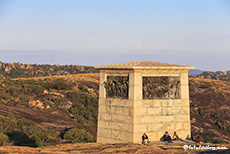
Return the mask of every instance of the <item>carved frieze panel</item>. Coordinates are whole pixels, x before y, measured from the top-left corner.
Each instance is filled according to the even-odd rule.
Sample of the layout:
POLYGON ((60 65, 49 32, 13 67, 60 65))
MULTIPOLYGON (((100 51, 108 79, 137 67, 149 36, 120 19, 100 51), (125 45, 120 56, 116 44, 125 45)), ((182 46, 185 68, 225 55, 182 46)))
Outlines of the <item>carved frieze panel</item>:
POLYGON ((163 76, 159 77, 143 77, 143 99, 179 99, 180 97, 180 82, 179 77, 169 76, 163 76))
POLYGON ((128 99, 129 87, 129 77, 127 76, 107 76, 107 81, 103 83, 105 84, 104 85, 106 90, 106 98, 115 98, 128 99))

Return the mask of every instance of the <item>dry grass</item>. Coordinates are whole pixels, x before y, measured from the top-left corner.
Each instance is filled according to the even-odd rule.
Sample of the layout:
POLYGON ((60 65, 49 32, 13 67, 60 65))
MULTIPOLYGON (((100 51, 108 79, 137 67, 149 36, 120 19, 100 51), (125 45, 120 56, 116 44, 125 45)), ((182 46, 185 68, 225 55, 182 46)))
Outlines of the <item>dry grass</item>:
MULTIPOLYGON (((93 143, 86 143, 66 144, 62 144, 54 146, 50 146, 38 148, 23 147, 13 146, 6 146, 0 147, 0 153, 41 153, 45 154, 52 153, 58 154, 65 153, 86 153, 97 154, 101 153, 105 154, 112 153, 143 153, 148 154, 146 153, 167 154, 177 154, 184 153, 188 154, 209 153, 229 153, 229 150, 219 150, 215 151, 211 150, 184 150, 183 148, 183 144, 166 144, 162 142, 163 143, 157 143, 146 145, 127 143, 119 144, 115 144, 93 143)), ((209 146, 214 146, 225 147, 229 148, 230 146, 229 144, 225 144, 220 145, 211 145, 209 146)), ((203 144, 206 145, 208 144, 203 144)))
POLYGON ((36 80, 43 79, 41 80, 48 78, 63 78, 70 81, 82 81, 97 82, 99 83, 99 77, 100 77, 99 73, 87 73, 83 74, 79 74, 63 75, 52 76, 44 77, 40 77, 24 78, 15 78, 11 80, 32 80, 30 79, 36 80))

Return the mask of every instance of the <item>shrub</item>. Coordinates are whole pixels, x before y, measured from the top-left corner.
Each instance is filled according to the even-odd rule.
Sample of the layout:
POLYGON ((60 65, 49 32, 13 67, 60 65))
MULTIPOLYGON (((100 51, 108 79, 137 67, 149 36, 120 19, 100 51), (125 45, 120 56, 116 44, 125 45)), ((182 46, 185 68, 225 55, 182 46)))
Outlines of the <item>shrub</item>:
POLYGON ((9 140, 8 136, 1 132, 0 135, 0 146, 8 145, 9 144, 9 140))
POLYGON ((33 134, 30 135, 30 138, 36 142, 37 146, 42 146, 47 145, 48 142, 54 139, 56 139, 56 138, 58 134, 58 132, 54 130, 49 130, 46 132, 38 131, 33 133, 33 134))
POLYGON ((207 136, 203 136, 204 142, 207 143, 211 143, 211 139, 207 136))
POLYGON ((36 145, 33 140, 31 140, 27 134, 23 132, 18 131, 14 131, 7 134, 7 135, 12 143, 13 145, 22 146, 26 146, 24 145, 29 146, 36 146, 36 145))
POLYGON ((83 85, 81 84, 79 84, 78 87, 78 89, 84 92, 88 92, 87 88, 83 85))
POLYGON ((25 133, 27 135, 29 135, 38 130, 37 124, 36 126, 35 123, 29 120, 28 120, 21 118, 19 119, 17 119, 17 130, 18 130, 25 133))
POLYGON ((199 116, 200 114, 203 118, 205 113, 202 107, 199 107, 198 110, 199 116))
POLYGON ((208 89, 210 87, 206 86, 201 86, 198 88, 204 89, 208 89))
POLYGON ((62 98, 54 98, 53 101, 56 106, 62 106, 66 104, 67 100, 68 99, 64 98, 60 97, 62 98))
POLYGON ((17 121, 15 119, 11 119, 7 117, 0 116, 0 132, 5 133, 7 133, 13 131, 17 126, 17 121))
POLYGON ((214 118, 215 122, 217 122, 221 121, 221 117, 220 114, 213 114, 215 115, 210 115, 214 118))
POLYGON ((47 81, 45 85, 44 86, 45 88, 49 90, 49 89, 62 90, 70 90, 74 85, 74 83, 66 81, 66 80, 62 78, 57 78, 59 79, 56 79, 52 81, 47 81))
POLYGON ((218 121, 217 123, 216 121, 216 124, 219 128, 223 130, 228 131, 230 132, 230 127, 227 122, 222 121, 218 121))
POLYGON ((222 144, 227 143, 227 142, 221 139, 216 138, 218 139, 213 139, 213 143, 218 144, 222 144))
POLYGON ((71 128, 73 129, 68 130, 64 135, 63 137, 67 142, 74 143, 88 142, 92 142, 93 140, 90 135, 89 132, 88 132, 83 129, 71 128))
POLYGON ((16 131, 21 132, 23 132, 28 135, 32 133, 36 130, 37 130, 37 127, 32 121, 24 119, 25 118, 20 118, 20 116, 16 115, 13 117, 8 117, 0 116, 0 132, 2 132, 6 134, 11 133, 16 131))

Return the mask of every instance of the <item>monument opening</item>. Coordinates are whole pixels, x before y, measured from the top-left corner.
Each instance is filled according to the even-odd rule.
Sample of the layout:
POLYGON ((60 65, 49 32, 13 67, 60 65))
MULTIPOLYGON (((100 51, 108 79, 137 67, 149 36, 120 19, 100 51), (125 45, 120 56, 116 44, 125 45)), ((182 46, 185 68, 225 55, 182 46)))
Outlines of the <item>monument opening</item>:
POLYGON ((151 77, 143 77, 143 99, 180 99, 180 82, 179 77, 169 76, 165 76, 155 77, 149 76, 151 77))
POLYGON ((128 99, 129 82, 129 77, 127 76, 107 76, 107 81, 104 82, 106 91, 106 98, 113 98, 128 99))

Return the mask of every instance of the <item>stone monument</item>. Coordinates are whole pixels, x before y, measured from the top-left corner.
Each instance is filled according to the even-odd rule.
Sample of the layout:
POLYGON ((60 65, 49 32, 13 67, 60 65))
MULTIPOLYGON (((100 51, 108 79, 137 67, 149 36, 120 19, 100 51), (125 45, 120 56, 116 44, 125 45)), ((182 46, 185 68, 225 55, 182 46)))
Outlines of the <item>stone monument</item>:
POLYGON ((188 70, 195 68, 185 66, 154 62, 146 61, 139 61, 137 62, 133 62, 107 65, 103 66, 97 66, 96 68, 100 69, 99 105, 98 118, 97 142, 112 143, 126 143, 130 142, 135 143, 141 143, 143 133, 147 133, 150 141, 159 141, 166 130, 172 135, 175 130, 181 139, 185 139, 190 137, 190 114, 189 99, 188 76, 188 70))

